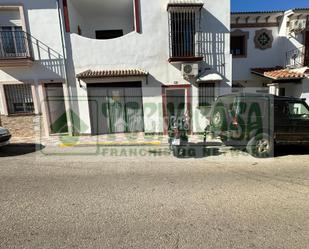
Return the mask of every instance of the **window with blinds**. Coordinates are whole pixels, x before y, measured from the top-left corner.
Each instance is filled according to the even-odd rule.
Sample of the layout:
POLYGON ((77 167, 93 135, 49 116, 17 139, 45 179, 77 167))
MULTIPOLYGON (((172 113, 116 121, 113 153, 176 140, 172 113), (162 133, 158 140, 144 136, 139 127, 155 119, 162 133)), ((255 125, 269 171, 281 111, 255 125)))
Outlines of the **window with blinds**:
POLYGON ((199 106, 211 106, 215 100, 215 83, 200 83, 199 86, 199 106))
POLYGON ((34 113, 34 106, 32 93, 31 89, 31 85, 21 84, 17 84, 15 85, 4 85, 4 90, 7 103, 8 110, 8 114, 30 114, 34 113))

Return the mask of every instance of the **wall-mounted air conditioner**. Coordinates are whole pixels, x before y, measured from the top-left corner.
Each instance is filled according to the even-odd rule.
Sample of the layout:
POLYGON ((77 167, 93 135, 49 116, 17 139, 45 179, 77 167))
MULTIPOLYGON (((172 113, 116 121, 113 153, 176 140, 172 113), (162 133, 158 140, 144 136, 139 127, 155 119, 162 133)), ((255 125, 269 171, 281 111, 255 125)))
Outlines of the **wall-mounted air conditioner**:
POLYGON ((198 64, 196 63, 185 63, 187 64, 182 64, 182 74, 184 78, 193 77, 197 77, 198 75, 198 64))

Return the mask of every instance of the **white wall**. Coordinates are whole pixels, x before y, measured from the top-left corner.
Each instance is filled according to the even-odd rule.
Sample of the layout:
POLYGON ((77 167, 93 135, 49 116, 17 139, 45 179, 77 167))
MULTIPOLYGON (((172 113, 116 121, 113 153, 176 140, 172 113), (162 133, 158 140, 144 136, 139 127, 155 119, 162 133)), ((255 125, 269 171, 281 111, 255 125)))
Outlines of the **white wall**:
MULTIPOLYGON (((241 30, 245 32, 249 32, 249 38, 247 41, 247 58, 233 58, 233 81, 242 80, 249 80, 253 78, 251 72, 251 68, 268 67, 284 66, 285 61, 286 43, 286 38, 280 37, 278 31, 279 31, 278 27, 268 27, 265 29, 272 30, 274 40, 271 48, 264 50, 259 49, 255 48, 254 37, 255 39, 255 34, 256 30, 259 30, 263 28, 242 28, 241 30)), ((232 32, 235 30, 237 29, 233 29, 232 32)))
MULTIPOLYGON (((180 66, 172 65, 167 61, 169 56, 168 29, 168 14, 166 8, 168 0, 141 0, 141 23, 142 33, 140 34, 133 32, 119 38, 111 40, 99 40, 91 39, 74 34, 70 34, 75 73, 79 73, 85 70, 94 69, 140 68, 149 72, 148 85, 144 85, 143 91, 144 95, 143 101, 146 103, 154 102, 158 104, 158 109, 153 116, 156 126, 155 128, 149 124, 145 124, 146 131, 158 132, 162 132, 162 102, 161 89, 162 85, 172 85, 176 82, 179 84, 191 83, 183 79, 180 66)), ((209 68, 222 75, 224 79, 220 86, 223 89, 230 88, 231 82, 231 61, 229 45, 230 41, 229 35, 230 23, 230 0, 224 0, 212 1, 204 0, 205 4, 202 13, 202 30, 204 42, 203 53, 205 59, 200 68, 202 73, 209 68)), ((79 112, 83 120, 89 120, 89 115, 88 104, 85 102, 79 102, 79 112)), ((87 98, 87 94, 86 89, 80 88, 76 81, 76 93, 78 97, 87 98)), ((193 110, 197 107, 196 100, 193 100, 193 110)), ((193 87, 193 94, 197 97, 197 90, 193 87)))
MULTIPOLYGON (((289 16, 292 12, 287 10, 284 14, 279 26, 280 27, 270 27, 248 28, 241 28, 239 29, 245 32, 249 32, 249 38, 247 41, 247 58, 233 58, 233 81, 242 80, 250 80, 254 77, 251 73, 251 68, 266 67, 274 67, 278 66, 285 67, 286 65, 286 53, 293 50, 297 49, 303 46, 303 34, 289 34, 288 30, 288 26, 289 16), (271 49, 262 50, 255 48, 254 38, 256 30, 265 29, 272 30, 272 34, 274 39, 271 49)), ((238 29, 239 28, 233 28, 232 32, 238 29)))
POLYGON ((95 38, 95 30, 107 30, 122 29, 124 34, 128 34, 134 30, 134 16, 133 1, 129 8, 125 9, 120 9, 119 11, 111 12, 108 9, 102 8, 102 2, 92 2, 93 6, 88 9, 93 12, 85 11, 83 8, 83 6, 79 7, 80 6, 72 1, 68 1, 68 6, 69 10, 71 33, 78 33, 78 26, 80 26, 82 32, 82 36, 90 38, 95 38), (102 9, 99 13, 98 9, 102 9))
MULTIPOLYGON (((0 68, 0 82, 11 81, 26 81, 33 80, 36 82, 42 79, 56 79, 63 78, 63 60, 59 57, 62 53, 61 37, 58 18, 58 11, 56 7, 56 0, 50 0, 41 1, 31 0, 11 0, 9 4, 23 4, 24 8, 27 30, 34 38, 31 39, 35 57, 35 61, 32 67, 0 68), (48 51, 49 47, 57 52, 51 51, 53 50, 48 51)), ((0 0, 0 4, 9 3, 5 0, 0 0)))
MULTIPOLYGON (((64 64, 62 52, 62 45, 59 20, 58 16, 57 1, 55 0, 46 0, 42 1, 32 0, 0 0, 0 4, 6 5, 9 4, 24 5, 25 24, 27 33, 32 34, 31 42, 34 52, 35 61, 31 67, 22 67, 0 68, 0 85, 21 82, 26 82, 35 85, 35 89, 34 102, 38 101, 35 112, 42 110, 41 106, 44 105, 43 95, 39 93, 39 83, 48 80, 61 81, 64 77, 64 64)), ((4 115, 4 98, 0 96, 0 113, 4 115)), ((46 118, 46 113, 43 113, 45 120, 46 118)))

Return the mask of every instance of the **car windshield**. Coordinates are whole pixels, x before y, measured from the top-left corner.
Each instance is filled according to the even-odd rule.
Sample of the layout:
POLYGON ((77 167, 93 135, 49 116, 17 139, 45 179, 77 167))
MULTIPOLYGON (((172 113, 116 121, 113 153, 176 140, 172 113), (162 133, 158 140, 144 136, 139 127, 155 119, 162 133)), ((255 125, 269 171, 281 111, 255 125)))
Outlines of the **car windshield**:
POLYGON ((293 103, 289 103, 289 112, 291 116, 298 116, 309 115, 309 111, 307 107, 304 103, 299 102, 295 102, 293 103))

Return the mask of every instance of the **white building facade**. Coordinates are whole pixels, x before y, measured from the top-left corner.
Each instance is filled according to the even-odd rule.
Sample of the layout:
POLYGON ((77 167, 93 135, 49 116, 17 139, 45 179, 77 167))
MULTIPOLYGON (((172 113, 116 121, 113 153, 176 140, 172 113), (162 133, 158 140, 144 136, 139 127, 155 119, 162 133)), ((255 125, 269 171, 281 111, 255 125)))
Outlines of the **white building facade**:
POLYGON ((231 52, 233 55, 233 81, 234 91, 239 90, 258 92, 269 92, 276 95, 289 96, 305 98, 309 101, 309 82, 308 77, 309 55, 309 9, 294 9, 294 10, 270 12, 244 12, 232 13, 231 18, 231 52))
POLYGON ((76 84, 76 96, 84 100, 72 105, 88 128, 81 132, 88 134, 97 134, 119 132, 142 131, 146 133, 167 133, 168 124, 171 116, 176 116, 180 113, 186 113, 192 117, 191 132, 202 132, 206 125, 206 119, 200 107, 199 98, 199 87, 203 87, 205 94, 204 98, 211 104, 215 96, 221 94, 220 89, 230 88, 231 83, 231 57, 229 51, 229 22, 230 4, 228 0, 221 0, 216 2, 202 1, 170 1, 166 0, 154 1, 139 0, 135 1, 130 0, 117 2, 111 1, 92 1, 90 5, 84 1, 72 1, 68 0, 68 7, 70 31, 67 35, 67 43, 71 50, 74 73, 76 84), (106 114, 97 119, 98 106, 107 106, 106 114), (184 70, 185 64, 195 72, 186 76, 184 70), (135 100, 137 110, 128 107, 128 102, 135 100), (210 74, 209 80, 198 82, 198 79, 210 74), (132 112, 135 119, 129 118, 132 112), (116 123, 117 127, 112 126, 116 123))
POLYGON ((0 8, 1 47, 0 70, 0 112, 3 125, 21 132, 22 128, 17 125, 39 117, 45 135, 62 133, 85 134, 89 135, 138 132, 167 134, 171 118, 186 115, 192 118, 190 128, 192 133, 203 132, 207 122, 205 114, 216 96, 230 91, 232 74, 232 58, 230 54, 230 0, 213 1, 199 0, 124 0, 118 1, 102 0, 48 0, 39 2, 34 0, 15 1, 11 0, 9 6, 5 0, 0 8))
MULTIPOLYGON (((51 119, 61 115, 57 113, 66 113, 66 108, 70 107, 64 97, 68 94, 66 81, 64 53, 61 30, 62 25, 59 14, 60 6, 58 2, 53 0, 38 1, 34 0, 20 1, 13 1, 0 1, 0 115, 1 125, 9 128, 14 137, 27 137, 32 138, 43 131, 43 135, 51 134, 54 127, 49 125, 56 122, 51 119), (57 96, 61 98, 61 101, 46 101, 52 96, 57 96), (44 127, 41 132, 40 126, 44 127)), ((62 129, 65 133, 68 131, 66 115, 63 115, 62 129)))

